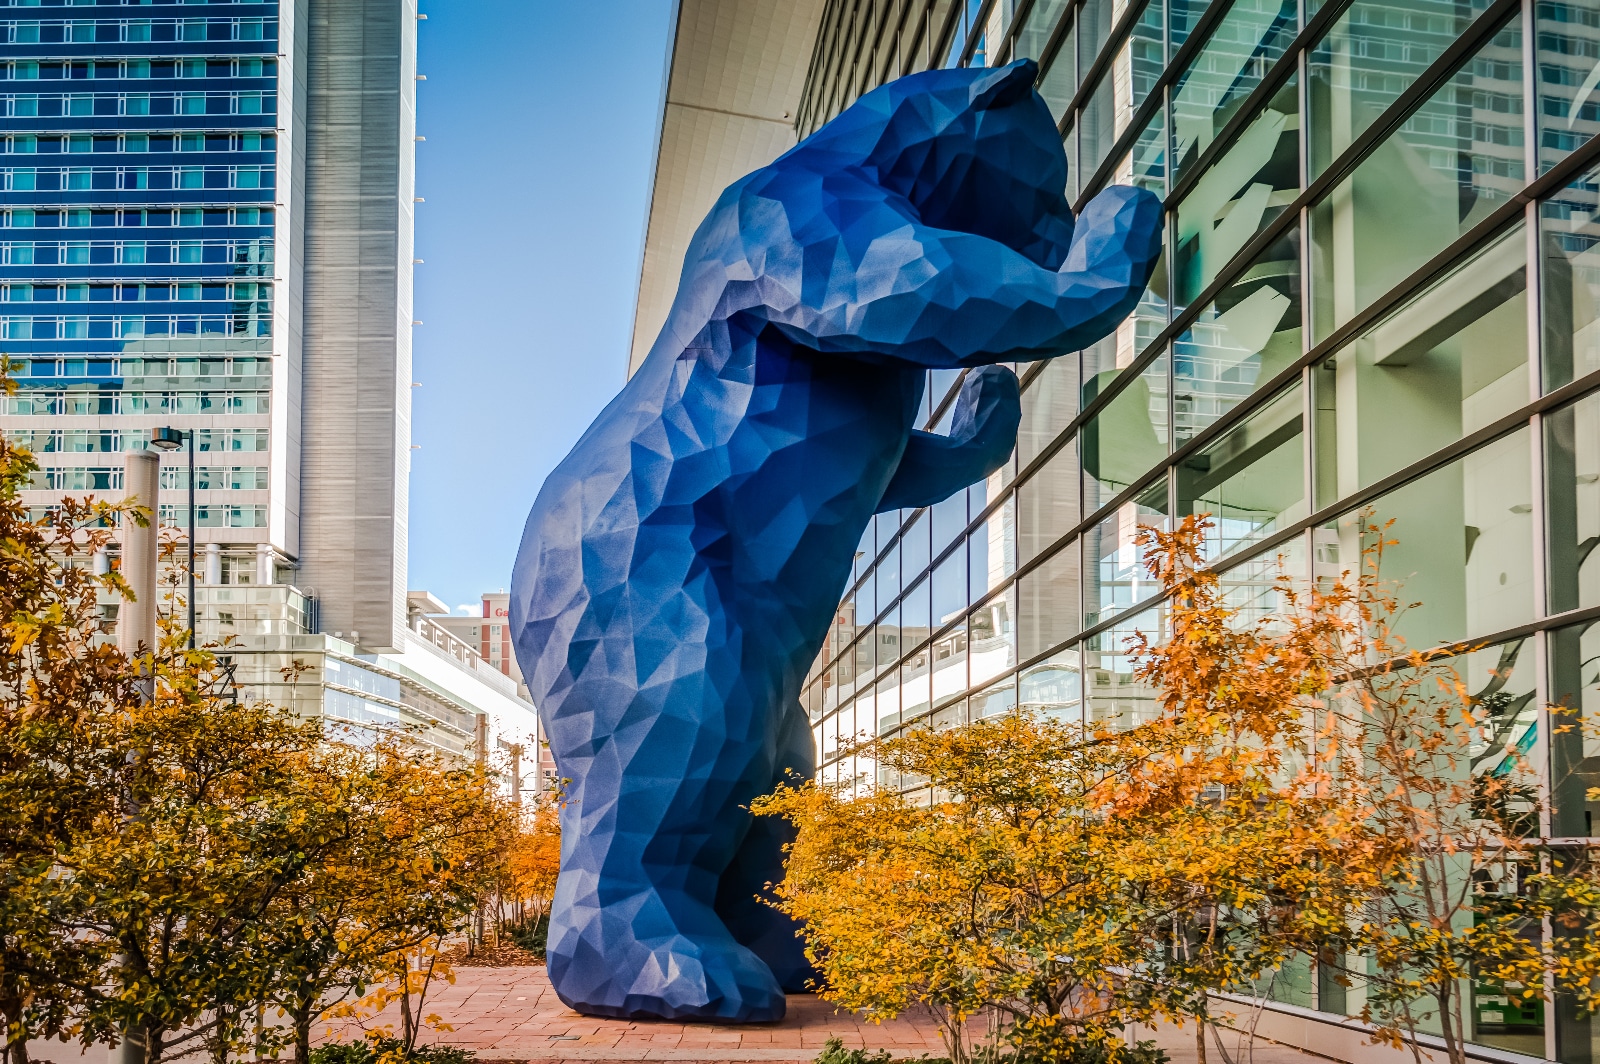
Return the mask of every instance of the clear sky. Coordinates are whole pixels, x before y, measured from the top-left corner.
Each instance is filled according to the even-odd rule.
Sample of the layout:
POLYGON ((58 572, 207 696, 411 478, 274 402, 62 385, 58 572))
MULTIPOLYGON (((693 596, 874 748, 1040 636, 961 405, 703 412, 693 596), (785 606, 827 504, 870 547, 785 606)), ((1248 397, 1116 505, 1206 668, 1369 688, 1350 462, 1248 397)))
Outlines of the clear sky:
POLYGON ((415 291, 414 374, 410 501, 409 588, 430 590, 452 606, 477 603, 480 594, 507 586, 526 514, 543 479, 624 381, 670 19, 671 0, 615 0, 601 5, 545 0, 421 0, 428 20, 419 25, 418 131, 427 141, 417 144, 417 204, 415 291))

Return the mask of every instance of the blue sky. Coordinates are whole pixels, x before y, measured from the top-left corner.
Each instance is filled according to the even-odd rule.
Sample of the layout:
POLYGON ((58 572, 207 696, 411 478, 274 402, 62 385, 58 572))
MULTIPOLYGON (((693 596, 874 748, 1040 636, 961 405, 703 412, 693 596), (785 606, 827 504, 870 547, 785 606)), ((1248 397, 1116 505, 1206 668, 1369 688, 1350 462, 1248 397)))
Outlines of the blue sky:
POLYGON ((670 0, 615 0, 600 7, 542 0, 421 1, 428 20, 419 25, 418 131, 427 141, 417 144, 417 251, 414 346, 413 443, 410 489, 409 588, 430 590, 451 605, 477 604, 479 594, 507 586, 524 519, 541 482, 624 381, 670 17, 670 0))

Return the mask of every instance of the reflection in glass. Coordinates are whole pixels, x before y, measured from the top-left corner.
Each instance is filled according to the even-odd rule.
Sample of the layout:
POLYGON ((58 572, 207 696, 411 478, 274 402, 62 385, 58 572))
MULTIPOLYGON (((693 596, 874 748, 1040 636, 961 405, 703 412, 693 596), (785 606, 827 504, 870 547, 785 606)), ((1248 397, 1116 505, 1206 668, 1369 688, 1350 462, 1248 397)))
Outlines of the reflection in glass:
POLYGON ((1297 0, 1236 0, 1184 73, 1176 80, 1172 97, 1175 180, 1202 154, 1284 52, 1297 31, 1297 0))
POLYGON ((1062 643, 1076 635, 1079 631, 1080 563, 1078 542, 1074 541, 1055 553, 1040 565, 1020 578, 1018 600, 1019 658, 1024 661, 1062 643))
POLYGON ((936 638, 930 646, 930 656, 932 668, 931 692, 933 707, 937 710, 947 707, 956 699, 964 695, 968 688, 967 665, 967 634, 965 625, 961 624, 936 638))
POLYGON ((1173 345, 1175 441, 1181 445, 1296 362, 1302 352, 1300 260, 1300 230, 1296 226, 1267 249, 1208 305, 1173 345))
POLYGON ((932 578, 932 623, 936 629, 960 617, 965 611, 969 603, 967 583, 968 576, 967 553, 963 543, 936 565, 932 578))
POLYGON ((1293 524, 1308 515, 1303 469, 1302 390, 1296 384, 1207 446, 1176 463, 1177 515, 1209 513, 1214 524, 1207 536, 1207 554, 1213 558, 1224 556, 1293 524))
POLYGON ((1026 468, 1069 424, 1078 411, 1079 386, 1078 375, 1079 361, 1076 352, 1048 360, 1039 373, 1035 375, 1021 395, 1021 418, 1017 439, 1017 460, 1019 468, 1026 468))
POLYGON ((1155 689, 1134 679, 1135 662, 1127 644, 1135 632, 1142 632, 1153 646, 1164 642, 1169 635, 1165 604, 1159 604, 1096 634, 1085 642, 1084 671, 1089 703, 1088 721, 1127 728, 1152 721, 1160 710, 1155 689))
POLYGON ((1111 183, 1131 185, 1142 188, 1164 198, 1166 194, 1166 159, 1167 143, 1165 119, 1165 109, 1156 109, 1130 149, 1123 157, 1111 176, 1111 183))
POLYGON ((1085 626, 1091 626, 1128 609, 1158 593, 1161 586, 1149 576, 1145 567, 1145 551, 1137 542, 1140 526, 1168 528, 1166 481, 1164 475, 1134 498, 1127 501, 1085 533, 1084 544, 1087 584, 1085 591, 1085 626))
POLYGON ((1528 401, 1525 230, 1519 225, 1471 256, 1463 264, 1318 365, 1313 374, 1316 391, 1318 504, 1324 506, 1380 479, 1519 408, 1528 401))
POLYGON ((1454 5, 1442 5, 1435 0, 1357 0, 1344 12, 1308 54, 1310 178, 1315 179, 1411 85, 1442 53, 1489 4, 1484 0, 1454 5))
POLYGON ((1521 137, 1521 16, 1512 19, 1312 210, 1313 310, 1314 343, 1326 337, 1518 192, 1525 179, 1521 137), (1474 101, 1491 98, 1503 104, 1491 110, 1477 110, 1474 101))
MULTIPOLYGON (((1084 475, 1084 511, 1086 516, 1107 503, 1164 461, 1168 450, 1167 413, 1167 356, 1163 354, 1141 373, 1134 376, 1108 404, 1084 424, 1080 442, 1084 475)), ((1107 370, 1085 380, 1085 400, 1092 399, 1099 386, 1109 384, 1118 377, 1119 370, 1107 370)))
POLYGON ((1581 400, 1545 415, 1546 523, 1548 534, 1548 610, 1553 613, 1600 604, 1600 497, 1600 393, 1592 393, 1581 400))
POLYGON ((1307 569, 1304 536, 1297 536, 1280 545, 1276 551, 1258 555, 1234 566, 1219 574, 1219 587, 1224 605, 1237 611, 1235 622, 1238 626, 1252 625, 1273 617, 1286 617, 1289 609, 1288 598, 1285 592, 1285 581, 1302 589, 1306 582, 1307 569))
POLYGON ((925 648, 909 657, 901 666, 901 689, 900 696, 902 720, 908 723, 923 715, 931 708, 930 679, 931 648, 925 648))
POLYGON ((1070 723, 1080 723, 1082 713, 1082 675, 1079 651, 1074 647, 1022 671, 1019 685, 1019 702, 1021 709, 1025 712, 1070 723))
POLYGON ((1080 81, 1084 78, 1095 60, 1108 41, 1117 13, 1114 9, 1114 0, 1086 0, 1077 11, 1077 68, 1080 81))
POLYGON ((1600 787, 1600 624, 1593 621, 1553 631, 1548 639, 1552 710, 1551 748, 1552 834, 1557 837, 1593 837, 1600 828, 1600 797, 1591 797, 1591 792, 1600 787))
POLYGON ((1042 65, 1044 69, 1038 85, 1038 91, 1048 105, 1052 115, 1060 123, 1077 90, 1075 41, 1078 26, 1074 25, 1067 33, 1052 59, 1042 65))
MULTIPOLYGON (((1162 36, 1163 0, 1148 0, 1130 32, 1115 49, 1079 117, 1081 165, 1085 180, 1097 171, 1158 80, 1162 67, 1162 36)), ((1085 10, 1088 19, 1097 19, 1100 6, 1096 0, 1090 0, 1085 10)), ((1079 69, 1088 69, 1085 61, 1079 69)))
POLYGON ((1016 634, 1013 620, 1016 614, 1015 587, 989 600, 968 616, 969 650, 969 684, 976 687, 1013 668, 1016 663, 1016 634))
MULTIPOLYGON (((1015 496, 1008 496, 1002 504, 994 509, 968 537, 969 582, 971 597, 975 601, 1001 585, 1016 570, 1015 521, 1015 496)), ((997 475, 992 475, 990 481, 994 481, 997 475)))
POLYGON ((1079 520, 1078 503, 1078 458, 1075 440, 1069 440, 1044 466, 1017 488, 1018 530, 1018 564, 1025 564, 1073 528, 1079 520))
POLYGON ((1600 368, 1600 274, 1600 180, 1600 169, 1588 171, 1540 207, 1541 252, 1543 261, 1543 374, 1545 391, 1553 390, 1600 368))
POLYGON ((1394 628, 1407 645, 1417 649, 1453 643, 1514 627, 1534 619, 1529 430, 1522 428, 1377 499, 1370 520, 1351 512, 1332 524, 1338 542, 1319 539, 1319 571, 1328 560, 1348 570, 1359 564, 1363 524, 1394 523, 1384 537, 1399 542, 1384 548, 1381 579, 1400 585, 1402 601, 1418 603, 1403 612, 1394 628))
POLYGON ((969 701, 971 719, 975 721, 981 718, 1001 715, 1015 709, 1017 705, 1017 692, 1015 678, 1010 677, 973 695, 969 701))
POLYGON ((1026 16, 1023 25, 1016 36, 1012 54, 1012 59, 1031 58, 1037 60, 1042 57, 1044 49, 1056 27, 1062 13, 1068 7, 1068 0, 1037 0, 1026 16))
POLYGON ((1539 142, 1538 164, 1541 175, 1600 131, 1600 49, 1600 12, 1590 0, 1542 0, 1534 6, 1537 13, 1536 54, 1539 142))
POLYGON ((1189 305, 1246 243, 1281 214, 1299 192, 1298 103, 1296 79, 1292 76, 1286 84, 1202 175, 1178 207, 1175 263, 1176 299, 1179 306, 1189 305))

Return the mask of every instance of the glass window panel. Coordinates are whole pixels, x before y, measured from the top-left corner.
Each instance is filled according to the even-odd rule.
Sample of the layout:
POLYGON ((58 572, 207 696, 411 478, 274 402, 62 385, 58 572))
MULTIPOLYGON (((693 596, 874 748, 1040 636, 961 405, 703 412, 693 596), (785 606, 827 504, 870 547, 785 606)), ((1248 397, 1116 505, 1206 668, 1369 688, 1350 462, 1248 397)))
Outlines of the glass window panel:
POLYGON ((1082 713, 1082 675, 1079 648, 1071 648, 1023 671, 1019 684, 1019 702, 1021 709, 1025 712, 1070 723, 1080 723, 1082 713))
POLYGON ((855 555, 853 570, 853 577, 858 578, 865 573, 875 558, 875 542, 874 523, 870 521, 864 530, 855 555))
POLYGON ((1106 44, 1115 21, 1114 0, 1086 0, 1077 13, 1077 34, 1078 70, 1081 79, 1106 44))
POLYGON ((1185 72, 1176 81, 1172 97, 1175 179, 1203 153, 1286 49, 1296 32, 1297 0, 1236 0, 1185 72))
MULTIPOLYGON (((1084 475, 1084 513, 1089 515, 1163 463, 1168 452, 1167 413, 1167 355, 1161 355, 1143 372, 1133 377, 1108 405, 1085 423, 1080 442, 1084 475)), ((1097 385, 1108 384, 1118 371, 1106 370, 1085 382, 1086 400, 1092 398, 1097 385)))
POLYGON ((1015 521, 1015 497, 1008 497, 968 536, 969 582, 972 599, 976 600, 1000 586, 1016 570, 1015 521))
POLYGON ((1206 539, 1210 557, 1224 556, 1295 523, 1308 515, 1304 476, 1302 391, 1296 384, 1211 443, 1176 464, 1177 515, 1210 513, 1214 524, 1206 539))
POLYGON ((930 558, 930 538, 929 534, 930 516, 928 511, 922 511, 908 525, 900 541, 901 568, 904 581, 908 583, 912 582, 927 569, 930 558))
POLYGON ((1016 664, 1016 634, 1014 624, 1016 612, 1016 594, 1014 586, 972 612, 968 617, 970 686, 977 687, 1014 668, 1016 664))
POLYGON ((965 611, 969 603, 967 586, 968 568, 965 545, 961 544, 936 566, 933 574, 931 587, 932 601, 932 622, 935 629, 959 618, 965 611))
POLYGON ((1543 378, 1546 391, 1553 390, 1600 368, 1600 248, 1600 168, 1584 174, 1540 207, 1543 296, 1543 378))
POLYGON ((1536 53, 1539 141, 1538 163, 1542 174, 1571 152, 1600 131, 1600 21, 1600 10, 1589 0, 1541 0, 1535 6, 1537 14, 1536 53))
POLYGON ((1084 534, 1085 583, 1084 626, 1092 626, 1125 611, 1159 593, 1161 588, 1146 572, 1144 549, 1136 541, 1140 526, 1168 527, 1166 481, 1164 476, 1139 495, 1123 504, 1084 534))
POLYGON ((968 522, 967 501, 967 493, 962 491, 930 508, 930 513, 932 540, 932 550, 935 555, 965 531, 968 522))
MULTIPOLYGON (((1162 70, 1162 0, 1149 0, 1129 34, 1118 45, 1079 117, 1079 145, 1083 180, 1095 173, 1110 153, 1117 139, 1131 124, 1135 112, 1148 97, 1162 70)), ((1090 0, 1088 11, 1098 11, 1097 0, 1090 0)))
POLYGON ((1448 5, 1432 0, 1357 0, 1343 13, 1308 55, 1310 176, 1314 179, 1383 113, 1488 5, 1487 0, 1448 5))
POLYGON ((1017 488, 1018 523, 1018 564, 1025 564, 1073 528, 1079 520, 1078 499, 1078 458, 1075 440, 1069 440, 1041 469, 1017 488))
POLYGON ((1527 404, 1530 390, 1527 363, 1525 231, 1520 224, 1476 253, 1454 271, 1318 365, 1312 373, 1317 394, 1317 447, 1318 505, 1327 505, 1396 471, 1527 404))
POLYGON ((1075 95, 1077 87, 1076 72, 1076 45, 1077 28, 1075 24, 1065 36, 1053 59, 1047 63, 1037 89, 1048 105, 1053 117, 1060 122, 1075 95))
POLYGON ((875 634, 877 674, 887 671, 893 673, 904 651, 908 648, 903 641, 904 634, 901 626, 900 609, 898 604, 886 613, 876 627, 875 634))
POLYGON ((1485 93, 1512 100, 1521 98, 1520 16, 1510 22, 1312 210, 1313 306, 1313 342, 1323 339, 1509 199, 1523 184, 1520 105, 1491 113, 1475 109, 1474 102, 1485 93))
POLYGON ((1199 18, 1209 5, 1212 0, 1168 0, 1170 45, 1175 53, 1187 40, 1199 18))
POLYGON ((1241 132, 1228 151, 1215 160, 1185 197, 1177 212, 1175 264, 1176 304, 1187 307, 1247 243, 1281 214, 1299 193, 1298 96, 1294 77, 1241 132))
POLYGON ((931 632, 930 615, 930 579, 925 577, 914 585, 903 598, 900 605, 903 645, 907 648, 915 647, 925 640, 931 632))
POLYGON ((933 707, 937 710, 947 707, 954 701, 963 697, 967 689, 967 633, 965 624, 960 624, 935 639, 930 647, 931 667, 931 694, 933 707))
POLYGON ((1135 663, 1127 644, 1137 631, 1144 633, 1151 643, 1158 645, 1169 637, 1165 603, 1123 620, 1091 637, 1084 646, 1084 674, 1089 702, 1088 721, 1127 728, 1154 720, 1159 711, 1156 689, 1136 681, 1133 675, 1135 663))
POLYGON ((1273 617, 1287 618, 1289 607, 1284 581, 1288 580, 1298 587, 1305 586, 1307 573, 1305 537, 1297 536, 1282 544, 1278 550, 1249 559, 1219 574, 1219 586, 1224 604, 1238 611, 1234 622, 1239 626, 1252 625, 1273 617))
POLYGON ((1299 227, 1295 227, 1272 244, 1219 295, 1174 342, 1173 353, 1175 436, 1179 444, 1190 439, 1293 364, 1302 355, 1302 329, 1299 227))
POLYGON ((1384 537, 1398 542, 1384 549, 1381 577, 1400 584, 1402 601, 1413 603, 1396 621, 1395 631, 1410 647, 1418 649, 1465 640, 1526 623, 1534 618, 1529 430, 1520 429, 1376 500, 1370 521, 1357 513, 1347 514, 1328 526, 1338 539, 1319 541, 1319 563, 1330 557, 1346 570, 1360 563, 1361 525, 1394 522, 1384 537))
POLYGON ((880 736, 888 734, 898 729, 900 721, 900 690, 898 670, 890 670, 886 677, 878 683, 874 702, 876 717, 876 734, 880 736))
POLYGON ((870 624, 876 615, 878 605, 875 593, 875 580, 873 575, 869 574, 849 597, 854 605, 855 624, 862 626, 870 624))
POLYGON ((900 698, 902 721, 909 722, 926 713, 931 706, 930 697, 930 648, 925 647, 913 655, 901 667, 901 687, 900 698))
POLYGON ((1016 448, 1019 468, 1025 467, 1068 426, 1078 410, 1079 384, 1078 374, 1079 362, 1076 352, 1048 360, 1038 374, 1034 376, 1021 396, 1021 415, 1016 448))
POLYGON ((1600 604, 1600 507, 1600 393, 1595 393, 1545 416, 1546 511, 1545 519, 1548 535, 1548 609, 1552 613, 1600 604))
POLYGON ((1128 153, 1125 154, 1111 176, 1112 183, 1132 185, 1145 189, 1165 199, 1166 194, 1166 160, 1167 142, 1164 107, 1153 113, 1128 153))
POLYGON ((1074 541, 1054 554, 1038 567, 1024 575, 1019 582, 1018 619, 1020 658, 1026 660, 1074 637, 1079 631, 1081 569, 1078 542, 1074 541))
POLYGON ((1044 49, 1068 5, 1068 0, 1036 0, 1016 37, 1012 55, 1012 59, 1031 58, 1036 60, 1042 57, 1044 49))
POLYGON ((1017 704, 1017 691, 1015 678, 1008 678, 972 696, 970 700, 970 711, 972 719, 998 716, 1014 710, 1017 704))
POLYGON ((1549 633, 1550 686, 1553 709, 1551 745, 1552 834, 1559 837, 1595 836, 1600 828, 1600 622, 1591 621, 1549 633))
POLYGON ((900 548, 898 543, 875 568, 876 584, 876 602, 880 604, 892 601, 899 592, 901 584, 900 577, 900 548))

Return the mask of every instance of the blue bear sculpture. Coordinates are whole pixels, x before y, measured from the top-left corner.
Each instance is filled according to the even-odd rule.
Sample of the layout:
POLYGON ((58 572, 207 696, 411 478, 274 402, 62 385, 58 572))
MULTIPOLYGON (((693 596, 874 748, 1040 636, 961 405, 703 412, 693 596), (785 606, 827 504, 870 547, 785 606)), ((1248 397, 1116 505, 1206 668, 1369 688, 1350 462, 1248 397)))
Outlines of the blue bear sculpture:
POLYGON ((776 1020, 811 973, 794 923, 757 898, 783 877, 784 828, 747 812, 751 799, 814 771, 812 732, 797 695, 833 619, 863 531, 876 512, 933 504, 994 471, 1012 451, 1019 419, 1018 378, 999 362, 1037 360, 1085 346, 1108 333, 1136 304, 1161 252, 1161 205, 1148 192, 1113 186, 1075 219, 1064 197, 1067 164, 1051 113, 1033 88, 1037 67, 1025 60, 1002 68, 921 72, 872 91, 783 157, 729 186, 693 236, 671 314, 643 364, 546 481, 530 513, 513 574, 510 616, 517 654, 567 790, 548 951, 549 975, 562 1001, 588 1015, 743 1023, 776 1020), (917 430, 927 368, 976 367, 965 379, 947 437, 917 430))

